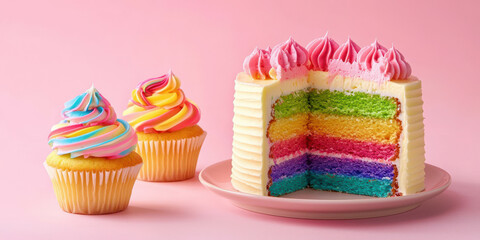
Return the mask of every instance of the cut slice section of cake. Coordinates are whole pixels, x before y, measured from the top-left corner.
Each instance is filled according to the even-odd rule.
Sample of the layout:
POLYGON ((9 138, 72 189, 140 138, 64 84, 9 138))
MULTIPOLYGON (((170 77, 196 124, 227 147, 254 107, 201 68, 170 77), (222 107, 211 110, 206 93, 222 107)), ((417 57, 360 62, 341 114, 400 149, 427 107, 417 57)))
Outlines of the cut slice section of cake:
POLYGON ((311 187, 324 190, 330 190, 382 197, 414 193, 423 190, 424 168, 423 117, 420 81, 413 78, 402 81, 390 81, 380 84, 367 80, 336 75, 331 81, 328 72, 312 71, 309 76, 313 90, 310 97, 311 111, 309 127, 311 133, 309 145, 311 168, 311 187))

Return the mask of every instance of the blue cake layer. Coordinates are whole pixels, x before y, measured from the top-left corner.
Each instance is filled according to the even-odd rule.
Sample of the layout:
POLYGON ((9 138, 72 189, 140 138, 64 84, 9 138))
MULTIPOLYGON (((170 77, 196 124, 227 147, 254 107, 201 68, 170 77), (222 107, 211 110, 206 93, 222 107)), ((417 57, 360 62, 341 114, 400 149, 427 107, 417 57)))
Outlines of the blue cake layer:
POLYGON ((380 197, 388 197, 391 191, 391 186, 392 180, 382 180, 348 176, 325 174, 321 174, 309 173, 309 186, 315 189, 320 190, 336 191, 341 192, 380 197))
POLYGON ((309 158, 310 159, 309 168, 310 172, 317 174, 333 174, 338 175, 353 176, 362 178, 381 179, 394 179, 394 170, 393 165, 389 164, 382 163, 376 162, 367 162, 365 161, 347 158, 340 158, 314 155, 310 155, 309 158))
POLYGON ((309 175, 308 171, 305 171, 305 172, 288 177, 285 177, 276 181, 275 181, 270 185, 269 190, 270 196, 279 196, 306 188, 308 185, 309 175))

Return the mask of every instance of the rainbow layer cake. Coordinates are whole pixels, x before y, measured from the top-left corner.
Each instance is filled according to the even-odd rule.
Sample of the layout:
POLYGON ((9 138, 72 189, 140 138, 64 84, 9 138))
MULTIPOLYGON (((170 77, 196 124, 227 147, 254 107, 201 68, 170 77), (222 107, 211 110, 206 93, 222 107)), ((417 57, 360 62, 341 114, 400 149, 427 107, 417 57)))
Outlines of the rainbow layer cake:
POLYGON ((386 49, 377 42, 362 48, 349 39, 342 46, 326 36, 313 40, 305 49, 292 39, 271 49, 256 49, 244 61, 244 72, 239 73, 235 82, 233 153, 232 158, 232 185, 239 191, 258 195, 279 196, 306 188, 380 197, 386 197, 412 194, 424 190, 424 139, 421 82, 411 75, 411 68, 401 53, 395 48, 386 49))

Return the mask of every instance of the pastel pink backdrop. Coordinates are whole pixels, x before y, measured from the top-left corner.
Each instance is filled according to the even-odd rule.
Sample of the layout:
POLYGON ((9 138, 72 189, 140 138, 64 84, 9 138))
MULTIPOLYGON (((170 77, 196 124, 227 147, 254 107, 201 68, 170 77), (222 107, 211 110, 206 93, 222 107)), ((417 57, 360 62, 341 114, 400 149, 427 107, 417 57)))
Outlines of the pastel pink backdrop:
POLYGON ((209 1, 66 1, 2 1, 0 5, 0 101, 2 105, 0 116, 1 175, 0 218, 0 239, 66 237, 74 239, 111 237, 147 239, 160 237, 175 238, 201 237, 242 239, 266 237, 279 239, 300 236, 308 238, 368 238, 386 236, 435 239, 468 238, 479 233, 479 143, 475 137, 480 133, 478 125, 480 97, 477 90, 480 86, 478 74, 480 48, 479 3, 474 1, 264 1, 245 0, 239 2, 209 1), (63 103, 87 89, 93 82, 120 114, 125 108, 131 91, 138 81, 164 74, 171 68, 180 79, 185 93, 201 107, 202 117, 200 124, 208 133, 199 161, 198 170, 218 161, 230 158, 232 137, 232 108, 234 79, 237 72, 241 71, 243 59, 256 46, 263 47, 272 46, 292 36, 303 45, 327 33, 341 44, 350 36, 362 47, 377 39, 386 46, 393 44, 402 52, 413 67, 413 73, 423 81, 427 161, 450 172, 454 182, 446 192, 415 210, 401 215, 366 220, 326 221, 297 220, 260 215, 239 209, 203 188, 197 179, 175 183, 154 183, 136 182, 129 209, 121 213, 103 216, 82 216, 63 213, 58 206, 49 179, 41 164, 50 150, 46 139, 51 126, 59 121, 63 103))

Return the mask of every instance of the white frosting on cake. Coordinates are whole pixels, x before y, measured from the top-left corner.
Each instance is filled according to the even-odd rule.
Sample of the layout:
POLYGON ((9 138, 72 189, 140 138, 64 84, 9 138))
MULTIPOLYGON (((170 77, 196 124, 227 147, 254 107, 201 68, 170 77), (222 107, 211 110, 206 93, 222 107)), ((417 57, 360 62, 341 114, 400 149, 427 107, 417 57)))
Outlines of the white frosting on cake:
POLYGON ((267 195, 266 185, 268 178, 268 171, 270 163, 268 155, 270 147, 266 135, 266 130, 271 119, 271 107, 276 99, 283 95, 289 94, 300 89, 307 89, 310 85, 306 76, 291 79, 283 81, 273 80, 253 80, 250 76, 245 73, 239 73, 235 84, 233 130, 234 131, 233 142, 232 167, 232 185, 239 191, 260 195, 267 195))

